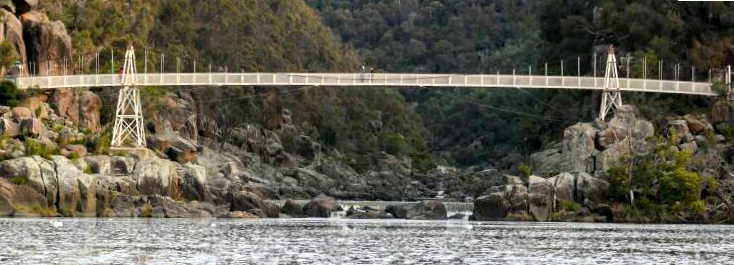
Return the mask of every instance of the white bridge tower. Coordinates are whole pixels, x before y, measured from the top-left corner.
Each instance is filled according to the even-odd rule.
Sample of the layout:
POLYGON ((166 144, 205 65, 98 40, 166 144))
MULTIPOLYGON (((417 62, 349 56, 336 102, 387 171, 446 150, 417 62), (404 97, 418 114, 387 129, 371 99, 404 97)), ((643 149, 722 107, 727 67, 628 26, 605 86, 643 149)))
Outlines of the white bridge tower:
POLYGON ((146 147, 145 134, 143 126, 143 118, 139 90, 136 84, 136 71, 134 47, 130 42, 126 49, 123 71, 121 74, 121 83, 122 87, 119 93, 112 139, 111 146, 112 149, 140 149, 146 147))
POLYGON ((622 106, 621 90, 618 77, 617 64, 614 47, 611 44, 608 49, 607 65, 606 68, 604 89, 602 97, 601 106, 599 118, 604 121, 608 114, 618 107, 622 106))

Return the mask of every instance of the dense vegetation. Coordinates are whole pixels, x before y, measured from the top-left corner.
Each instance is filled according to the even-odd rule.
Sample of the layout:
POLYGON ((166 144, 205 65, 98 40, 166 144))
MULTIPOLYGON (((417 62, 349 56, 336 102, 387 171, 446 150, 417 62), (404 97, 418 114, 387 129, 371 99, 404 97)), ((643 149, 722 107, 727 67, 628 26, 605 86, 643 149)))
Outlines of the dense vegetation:
MULTIPOLYGON (((85 58, 83 64, 84 71, 94 71, 94 54, 99 52, 103 71, 119 67, 119 58, 113 67, 109 58, 110 49, 114 49, 118 59, 129 40, 137 46, 139 71, 144 71, 144 48, 148 50, 148 71, 159 71, 161 57, 165 55, 165 71, 192 71, 196 61, 196 72, 209 71, 210 65, 214 71, 344 71, 351 72, 358 68, 359 63, 351 49, 342 46, 311 8, 299 0, 276 1, 182 1, 167 0, 147 1, 108 1, 100 0, 78 1, 57 0, 43 3, 46 11, 66 24, 73 38, 76 56, 85 58)), ((345 154, 346 161, 358 168, 369 166, 373 157, 381 152, 411 156, 417 168, 429 168, 433 162, 425 144, 427 135, 420 119, 399 93, 385 89, 346 89, 320 88, 289 89, 269 88, 235 88, 226 90, 213 88, 174 90, 193 94, 203 114, 223 126, 243 126, 247 123, 258 124, 270 129, 279 129, 283 109, 291 110, 298 125, 329 149, 336 149, 345 154)), ((168 90, 153 89, 143 91, 143 97, 157 97, 168 90)), ((108 94, 106 107, 111 108, 115 93, 101 93, 108 94)))
MULTIPOLYGON (((412 0, 390 1, 364 0, 308 0, 309 4, 321 13, 325 21, 345 43, 354 47, 366 64, 385 71, 407 72, 478 73, 510 72, 515 68, 519 74, 527 74, 530 66, 536 74, 548 64, 549 74, 560 74, 560 60, 566 60, 565 74, 591 75, 594 61, 592 53, 597 53, 597 75, 603 74, 606 46, 615 43, 620 62, 630 53, 630 69, 621 63, 620 75, 643 77, 643 58, 647 57, 648 65, 646 77, 658 78, 657 61, 663 60, 664 78, 673 79, 674 64, 681 64, 680 79, 691 79, 691 65, 697 65, 696 78, 700 80, 707 78, 709 68, 721 68, 731 61, 732 5, 727 3, 680 3, 675 1, 549 0, 535 1, 485 0, 462 1, 454 0, 412 0), (580 56, 581 72, 573 67, 580 56)), ((407 100, 419 102, 418 111, 433 136, 434 151, 448 151, 447 158, 461 165, 472 165, 489 162, 500 166, 499 160, 511 153, 526 154, 542 147, 557 138, 565 127, 579 120, 589 120, 596 116, 599 94, 586 92, 542 91, 509 89, 497 91, 475 90, 411 91, 405 93, 407 100)), ((662 115, 694 111, 696 106, 706 106, 706 99, 663 95, 626 93, 625 101, 638 105, 645 116, 657 120, 663 119, 662 115)))

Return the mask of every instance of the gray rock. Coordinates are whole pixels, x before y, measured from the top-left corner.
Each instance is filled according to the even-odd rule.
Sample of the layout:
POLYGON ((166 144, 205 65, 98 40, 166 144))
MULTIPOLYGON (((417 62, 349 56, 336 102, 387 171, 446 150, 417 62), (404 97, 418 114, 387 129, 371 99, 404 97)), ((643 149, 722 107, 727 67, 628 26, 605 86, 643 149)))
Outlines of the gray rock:
POLYGON ((342 207, 331 197, 322 194, 314 198, 303 207, 304 214, 310 217, 315 217, 326 218, 330 217, 332 212, 343 211, 342 207))
POLYGON ((563 144, 561 153, 567 165, 564 171, 589 171, 593 170, 593 157, 596 153, 595 144, 595 139, 597 131, 591 124, 585 123, 577 123, 577 124, 567 128, 564 132, 563 144))
POLYGON ((574 172, 570 174, 575 175, 575 201, 584 206, 588 207, 589 209, 593 209, 605 201, 609 190, 609 184, 602 179, 596 178, 585 172, 574 172))
POLYGON ((552 184, 553 189, 554 199, 556 201, 562 200, 567 201, 574 201, 575 183, 575 176, 569 173, 563 172, 553 177, 548 179, 547 181, 552 184))
POLYGON ((177 175, 181 177, 182 180, 180 189, 183 193, 184 198, 187 200, 204 201, 208 201, 208 190, 206 186, 207 180, 206 169, 202 166, 190 164, 186 164, 181 166, 177 167, 177 175))
POLYGON ((412 206, 414 207, 409 208, 406 214, 406 219, 417 220, 442 220, 447 219, 447 212, 445 206, 439 201, 423 201, 419 203, 412 206))
POLYGON ((299 217, 303 216, 302 206, 300 205, 296 202, 292 200, 288 199, 281 208, 280 212, 288 215, 294 217, 299 217))
POLYGON ((533 216, 535 220, 542 221, 548 221, 549 214, 552 213, 553 199, 553 183, 545 179, 533 175, 529 177, 528 184, 528 207, 529 213, 533 216))
MULTIPOLYGON (((22 7, 17 4, 25 1, 20 1, 15 3, 18 11, 23 13, 20 17, 23 25, 24 36, 32 36, 32 38, 27 38, 25 43, 28 54, 29 61, 35 61, 40 74, 61 74, 58 69, 48 69, 47 64, 39 62, 46 59, 57 62, 61 61, 65 58, 72 58, 71 54, 72 48, 71 38, 67 33, 65 26, 61 21, 50 22, 46 15, 37 11, 24 12, 22 7)), ((101 100, 99 105, 101 108, 101 100)))
POLYGON ((564 159, 560 149, 551 148, 546 150, 532 154, 530 157, 530 165, 536 175, 537 174, 546 176, 547 175, 552 175, 556 174, 561 171, 565 168, 563 163, 564 159))
POLYGON ((346 217, 348 219, 390 219, 394 218, 393 216, 389 214, 384 212, 370 211, 366 211, 364 212, 358 212, 353 214, 346 217))
POLYGON ((475 220, 483 221, 492 220, 497 220, 505 218, 509 213, 520 214, 527 213, 528 203, 528 190, 526 186, 522 185, 507 185, 503 186, 497 186, 490 188, 487 195, 481 196, 475 200, 474 205, 473 216, 475 220))
POLYGON ((166 196, 175 196, 176 191, 170 189, 171 182, 179 183, 180 179, 176 170, 176 164, 168 160, 159 159, 154 157, 152 158, 139 160, 136 165, 133 175, 136 179, 138 190, 144 195, 149 195, 158 194, 166 196))
POLYGON ((27 186, 20 185, 13 185, 8 179, 0 178, 0 216, 17 216, 21 217, 26 216, 42 216, 43 212, 34 212, 34 209, 44 209, 44 212, 49 212, 43 196, 27 186))
POLYGON ((0 132, 1 130, 3 136, 14 137, 18 136, 20 133, 20 127, 18 124, 7 118, 0 118, 0 132))
POLYGON ((230 211, 244 211, 253 212, 254 210, 258 210, 262 212, 259 216, 263 218, 268 217, 273 218, 277 218, 279 215, 279 207, 272 203, 268 202, 264 200, 258 195, 256 193, 244 191, 240 191, 235 193, 231 195, 230 202, 230 211))

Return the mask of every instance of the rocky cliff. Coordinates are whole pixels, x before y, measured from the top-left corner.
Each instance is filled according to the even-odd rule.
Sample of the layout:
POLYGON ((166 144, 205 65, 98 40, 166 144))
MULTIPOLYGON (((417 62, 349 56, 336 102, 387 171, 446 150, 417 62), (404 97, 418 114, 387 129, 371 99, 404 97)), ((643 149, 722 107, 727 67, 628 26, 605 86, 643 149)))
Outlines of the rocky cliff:
MULTIPOLYGON (((21 69, 25 75, 29 73, 48 75, 61 74, 64 70, 63 62, 68 61, 70 73, 74 67, 71 59, 72 47, 71 38, 67 32, 64 24, 60 21, 50 21, 46 14, 33 10, 39 3, 35 0, 2 0, 0 4, 0 15, 4 21, 0 30, 0 41, 7 41, 15 48, 16 60, 22 63, 22 68, 15 66, 7 70, 12 74, 17 74, 21 69)), ((1 76, 8 73, 0 73, 1 76)))

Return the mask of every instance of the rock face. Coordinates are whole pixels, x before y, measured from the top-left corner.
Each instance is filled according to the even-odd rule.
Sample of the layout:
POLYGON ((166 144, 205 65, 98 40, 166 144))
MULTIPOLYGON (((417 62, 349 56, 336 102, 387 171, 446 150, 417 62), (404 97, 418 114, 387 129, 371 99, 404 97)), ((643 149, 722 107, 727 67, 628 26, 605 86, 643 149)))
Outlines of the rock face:
POLYGON ((564 167, 565 171, 586 171, 593 170, 593 167, 588 166, 592 163, 592 157, 596 154, 595 143, 595 139, 597 131, 593 126, 587 123, 579 123, 567 128, 564 132, 564 138, 561 152, 567 165, 564 167))
POLYGON ((533 172, 539 175, 548 177, 563 172, 584 172, 591 173, 604 172, 616 164, 620 157, 631 152, 644 153, 651 149, 645 140, 654 135, 654 128, 652 123, 635 117, 635 108, 630 105, 625 105, 615 109, 615 117, 608 122, 598 120, 593 123, 578 123, 565 129, 563 140, 560 146, 552 145, 545 150, 531 155, 530 159, 533 172))
POLYGON ((343 210, 341 206, 331 197, 321 194, 313 199, 303 207, 303 211, 306 216, 313 217, 327 218, 331 216, 331 212, 335 212, 343 210))
POLYGON ((596 178, 585 172, 563 172, 550 178, 544 178, 536 176, 529 176, 526 183, 519 185, 505 185, 492 187, 482 196, 475 200, 473 218, 480 221, 495 220, 504 220, 512 216, 528 216, 535 220, 542 221, 551 221, 551 213, 560 209, 561 203, 576 203, 590 211, 602 204, 607 195, 609 185, 606 181, 596 178))
POLYGON ((283 213, 288 215, 292 217, 299 217, 303 216, 303 212, 302 208, 299 204, 294 201, 289 199, 288 201, 287 199, 280 211, 283 213))
POLYGON ((102 106, 102 101, 97 95, 89 91, 81 91, 70 89, 56 89, 51 99, 51 107, 62 117, 70 120, 82 128, 88 129, 94 132, 99 132, 101 129, 100 118, 100 113, 102 106))
POLYGON ((27 186, 20 186, 11 184, 7 179, 0 178, 0 216, 42 216, 49 212, 43 196, 27 186))
POLYGON ((67 33, 65 26, 61 21, 57 21, 51 22, 46 15, 37 11, 31 11, 20 15, 23 26, 23 34, 28 55, 28 60, 35 62, 38 68, 37 72, 41 74, 47 74, 52 75, 61 74, 63 71, 57 62, 63 62, 65 58, 71 58, 71 53, 72 47, 71 38, 67 33), (49 69, 47 61, 52 62, 49 69))
MULTIPOLYGON (((14 46, 18 56, 17 59, 22 62, 27 60, 26 49, 25 42, 23 38, 23 27, 21 22, 13 13, 13 12, 6 9, 0 8, 0 21, 2 21, 0 29, 3 29, 0 32, 0 41, 7 41, 14 46)), ((9 5, 5 3, 6 6, 12 6, 12 4, 9 5)))
POLYGON ((405 218, 413 220, 442 220, 447 219, 447 212, 445 206, 439 201, 425 201, 414 205, 407 210, 405 218))
POLYGON ((490 188, 484 195, 475 200, 473 214, 474 219, 479 221, 496 220, 502 219, 511 213, 522 213, 527 211, 527 187, 524 185, 504 185, 490 188))

